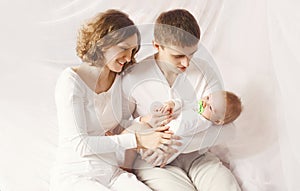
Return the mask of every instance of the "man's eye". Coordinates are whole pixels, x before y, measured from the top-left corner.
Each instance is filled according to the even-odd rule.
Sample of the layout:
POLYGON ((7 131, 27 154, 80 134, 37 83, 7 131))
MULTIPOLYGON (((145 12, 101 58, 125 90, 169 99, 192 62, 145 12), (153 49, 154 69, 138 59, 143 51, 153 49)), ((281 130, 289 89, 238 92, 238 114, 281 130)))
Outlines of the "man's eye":
POLYGON ((128 48, 126 47, 119 47, 124 51, 128 50, 128 48))
POLYGON ((175 58, 183 58, 185 56, 181 55, 174 55, 175 58))

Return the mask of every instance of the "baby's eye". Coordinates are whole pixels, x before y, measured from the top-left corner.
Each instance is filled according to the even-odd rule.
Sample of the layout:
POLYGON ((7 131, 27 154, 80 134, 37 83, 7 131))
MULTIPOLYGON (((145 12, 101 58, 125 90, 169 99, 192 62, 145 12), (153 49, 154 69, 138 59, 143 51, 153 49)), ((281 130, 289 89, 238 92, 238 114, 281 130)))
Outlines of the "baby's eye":
POLYGON ((212 112, 212 107, 210 106, 209 107, 209 108, 212 112))

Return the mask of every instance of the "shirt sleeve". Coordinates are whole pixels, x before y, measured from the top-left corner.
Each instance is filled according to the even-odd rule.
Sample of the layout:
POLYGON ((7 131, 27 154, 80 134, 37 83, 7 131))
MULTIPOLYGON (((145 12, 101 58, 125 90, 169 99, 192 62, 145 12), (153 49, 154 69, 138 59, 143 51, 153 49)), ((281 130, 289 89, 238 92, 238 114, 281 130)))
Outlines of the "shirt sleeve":
POLYGON ((136 101, 132 97, 129 91, 131 89, 131 85, 130 81, 128 82, 129 81, 123 82, 126 80, 122 79, 122 118, 121 125, 123 128, 127 128, 134 124, 134 123, 139 122, 140 118, 136 117, 137 118, 133 119, 133 114, 136 108, 136 101))
POLYGON ((70 78, 64 78, 63 81, 58 82, 56 90, 56 101, 58 117, 60 132, 61 140, 67 144, 71 144, 71 147, 82 157, 95 154, 108 153, 115 152, 121 149, 125 149, 136 148, 136 139, 134 134, 126 134, 111 136, 91 136, 88 134, 86 118, 84 103, 86 102, 85 91, 74 79, 70 78))
POLYGON ((168 125, 170 128, 174 133, 176 135, 184 137, 189 137, 206 130, 208 128, 213 124, 208 120, 204 118, 204 117, 193 110, 191 109, 187 110, 183 110, 180 115, 177 119, 171 121, 168 125))
POLYGON ((212 63, 208 63, 207 61, 197 58, 194 60, 195 66, 195 71, 196 75, 194 75, 195 79, 195 84, 194 86, 197 93, 197 100, 199 100, 209 94, 216 91, 223 90, 223 84, 221 76, 218 69, 216 65, 212 63))

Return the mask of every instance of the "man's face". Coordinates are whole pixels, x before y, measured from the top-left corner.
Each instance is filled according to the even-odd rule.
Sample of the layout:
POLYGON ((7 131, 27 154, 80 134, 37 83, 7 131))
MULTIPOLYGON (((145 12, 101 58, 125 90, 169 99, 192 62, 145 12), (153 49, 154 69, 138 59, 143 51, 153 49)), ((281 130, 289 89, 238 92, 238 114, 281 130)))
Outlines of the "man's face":
POLYGON ((196 44, 192 46, 187 47, 175 46, 162 46, 158 44, 154 45, 158 50, 158 57, 159 61, 166 63, 173 72, 178 73, 184 72, 187 68, 193 55, 197 50, 198 46, 198 44, 196 44))

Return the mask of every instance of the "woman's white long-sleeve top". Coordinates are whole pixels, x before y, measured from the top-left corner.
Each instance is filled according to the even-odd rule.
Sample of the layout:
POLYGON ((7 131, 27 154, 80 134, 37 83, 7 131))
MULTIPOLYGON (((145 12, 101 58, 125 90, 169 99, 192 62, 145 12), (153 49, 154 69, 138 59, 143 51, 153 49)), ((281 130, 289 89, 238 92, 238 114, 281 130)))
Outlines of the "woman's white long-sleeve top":
POLYGON ((58 80, 56 88, 55 97, 57 110, 59 130, 59 142, 57 156, 57 162, 64 165, 87 161, 98 161, 95 163, 109 162, 111 166, 116 164, 115 153, 121 150, 136 148, 136 139, 134 134, 127 134, 111 136, 105 136, 105 132, 114 128, 118 125, 122 116, 121 99, 121 78, 118 74, 111 88, 106 92, 96 94, 93 90, 89 88, 72 68, 66 68, 63 72, 58 80))

